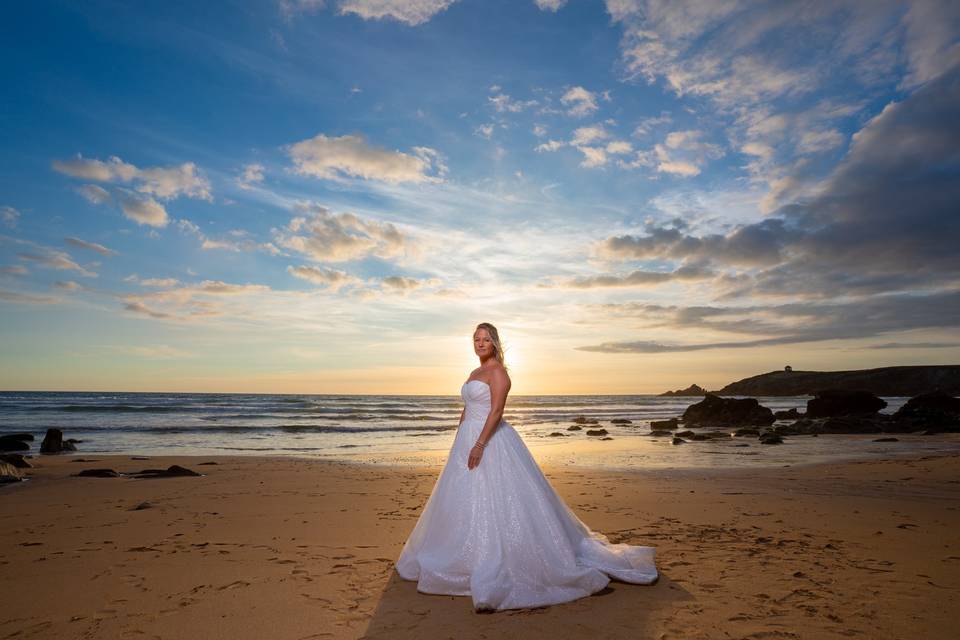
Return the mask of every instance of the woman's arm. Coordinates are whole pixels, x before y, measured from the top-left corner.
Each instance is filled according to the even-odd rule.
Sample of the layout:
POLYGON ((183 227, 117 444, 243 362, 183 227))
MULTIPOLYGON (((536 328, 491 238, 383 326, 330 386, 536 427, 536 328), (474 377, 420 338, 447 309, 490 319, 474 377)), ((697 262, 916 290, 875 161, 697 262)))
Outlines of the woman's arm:
POLYGON ((502 419, 506 399, 511 383, 505 371, 501 369, 495 369, 492 374, 490 383, 491 399, 491 407, 483 428, 468 458, 468 469, 474 469, 479 463, 483 452, 483 448, 489 441, 502 419))

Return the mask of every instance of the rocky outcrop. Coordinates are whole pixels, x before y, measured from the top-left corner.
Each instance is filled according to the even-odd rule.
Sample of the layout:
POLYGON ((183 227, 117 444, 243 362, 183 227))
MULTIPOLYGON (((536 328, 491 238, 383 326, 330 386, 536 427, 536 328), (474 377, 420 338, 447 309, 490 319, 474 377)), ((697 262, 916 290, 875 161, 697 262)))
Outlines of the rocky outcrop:
POLYGON ((20 437, 24 434, 10 434, 8 435, 0 436, 0 452, 23 451, 27 451, 30 449, 30 445, 20 437))
POLYGON ((658 395, 663 396, 704 396, 708 392, 703 388, 696 384, 692 384, 689 388, 673 391, 667 391, 658 395))
POLYGON ((65 450, 69 450, 64 448, 63 434, 61 430, 56 428, 48 428, 40 449, 41 453, 50 454, 62 453, 65 450))
POLYGON ((905 431, 911 431, 929 429, 955 432, 960 431, 960 399, 944 392, 932 392, 911 398, 906 404, 893 414, 893 420, 905 431))
POLYGON ((623 425, 632 424, 632 420, 619 418, 617 419, 613 419, 611 420, 611 424, 618 425, 623 425))
POLYGON ((677 418, 671 418, 667 420, 657 421, 651 421, 650 426, 651 429, 675 429, 679 427, 679 422, 677 418))
POLYGON ((795 407, 787 410, 779 410, 774 412, 774 417, 778 420, 798 419, 803 416, 798 412, 795 407))
POLYGON ((817 392, 816 397, 808 401, 807 405, 806 416, 810 418, 875 414, 887 406, 886 402, 869 391, 863 390, 855 390, 851 391, 839 389, 830 389, 817 392))
POLYGON ((599 429, 591 430, 587 430, 586 433, 587 436, 605 436, 609 434, 606 429, 601 428, 599 429))
POLYGON ((774 422, 773 414, 769 408, 761 406, 757 400, 753 398, 735 399, 731 398, 722 398, 713 394, 707 394, 703 401, 689 406, 682 415, 685 426, 707 426, 730 427, 768 425, 774 422))
POLYGON ((816 371, 790 371, 778 370, 743 379, 727 385, 714 393, 722 395, 761 396, 786 396, 813 395, 821 389, 867 390, 879 396, 915 396, 939 390, 953 396, 960 395, 960 365, 932 365, 928 366, 903 366, 858 370, 824 372, 816 371))

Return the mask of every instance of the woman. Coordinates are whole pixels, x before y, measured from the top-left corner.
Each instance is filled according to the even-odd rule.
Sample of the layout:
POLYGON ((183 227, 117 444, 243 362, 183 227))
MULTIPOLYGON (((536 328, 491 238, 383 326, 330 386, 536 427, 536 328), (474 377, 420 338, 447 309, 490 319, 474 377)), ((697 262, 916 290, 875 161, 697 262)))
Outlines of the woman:
POLYGON ((584 525, 554 491, 514 429, 502 417, 510 383, 497 330, 489 323, 480 323, 473 334, 474 350, 481 363, 460 389, 465 404, 450 455, 396 565, 401 578, 418 581, 418 591, 431 594, 472 596, 475 610, 528 608, 567 602, 602 590, 612 577, 631 583, 650 584, 657 580, 653 547, 613 544, 584 525))

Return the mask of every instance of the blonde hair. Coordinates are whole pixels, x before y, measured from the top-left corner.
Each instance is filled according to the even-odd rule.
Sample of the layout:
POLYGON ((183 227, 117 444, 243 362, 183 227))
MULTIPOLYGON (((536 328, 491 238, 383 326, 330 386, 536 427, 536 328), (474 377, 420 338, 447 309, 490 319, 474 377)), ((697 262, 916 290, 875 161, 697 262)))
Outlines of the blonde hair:
POLYGON ((491 337, 495 351, 494 357, 506 370, 507 368, 504 356, 504 351, 499 336, 498 332, 495 326, 486 322, 482 322, 477 325, 474 333, 480 329, 485 329, 491 337))

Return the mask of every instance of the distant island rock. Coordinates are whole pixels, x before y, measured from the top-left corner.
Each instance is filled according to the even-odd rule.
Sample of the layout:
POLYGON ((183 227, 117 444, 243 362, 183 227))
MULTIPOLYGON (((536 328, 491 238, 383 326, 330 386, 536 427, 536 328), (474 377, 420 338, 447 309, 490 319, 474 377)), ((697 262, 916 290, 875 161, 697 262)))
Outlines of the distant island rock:
POLYGON ((707 392, 703 388, 696 384, 693 384, 685 389, 673 391, 667 391, 658 395, 663 396, 705 396, 707 392))
MULTIPOLYGON (((718 391, 711 392, 719 395, 762 396, 788 396, 815 395, 824 390, 868 391, 878 396, 915 396, 939 390, 951 396, 960 395, 960 365, 931 365, 927 366, 898 366, 861 370, 822 372, 818 371, 778 370, 743 379, 727 385, 718 391)), ((670 393, 661 395, 682 395, 670 393)))

